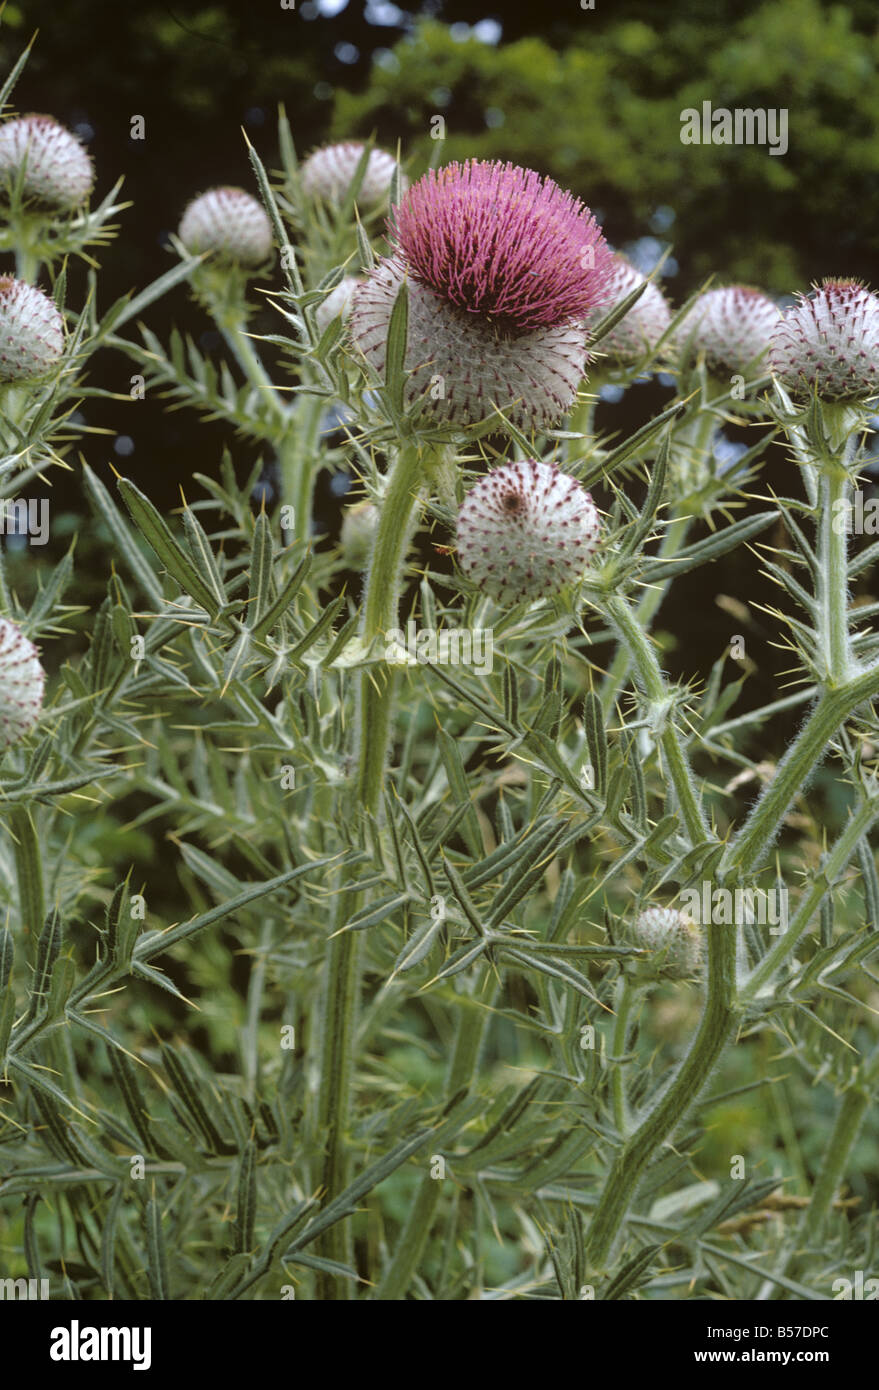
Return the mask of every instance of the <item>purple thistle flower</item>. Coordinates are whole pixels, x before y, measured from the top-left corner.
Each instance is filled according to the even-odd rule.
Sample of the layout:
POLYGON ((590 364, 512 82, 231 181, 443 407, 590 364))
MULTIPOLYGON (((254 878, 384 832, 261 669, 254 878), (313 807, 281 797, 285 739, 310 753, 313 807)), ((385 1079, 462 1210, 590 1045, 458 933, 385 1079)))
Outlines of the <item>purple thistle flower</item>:
POLYGON ((550 179, 508 163, 469 161, 430 171, 411 188, 395 211, 393 238, 414 277, 455 307, 485 318, 512 333, 565 325, 583 317, 606 298, 612 257, 592 213, 572 193, 564 192, 550 179))
POLYGON ((511 165, 471 162, 427 174, 401 200, 391 229, 396 254, 380 262, 354 296, 350 337, 378 374, 383 375, 388 324, 401 283, 409 283, 409 328, 405 366, 410 375, 406 402, 421 401, 426 418, 464 426, 482 421, 498 407, 523 429, 545 428, 559 421, 572 407, 588 361, 583 317, 608 297, 613 258, 591 213, 576 198, 534 173, 511 165))
POLYGON ((832 401, 863 399, 879 393, 879 297, 854 279, 826 279, 811 297, 800 297, 800 302, 788 311, 776 328, 770 350, 770 366, 788 390, 798 397, 808 397, 814 389, 823 400, 832 401))

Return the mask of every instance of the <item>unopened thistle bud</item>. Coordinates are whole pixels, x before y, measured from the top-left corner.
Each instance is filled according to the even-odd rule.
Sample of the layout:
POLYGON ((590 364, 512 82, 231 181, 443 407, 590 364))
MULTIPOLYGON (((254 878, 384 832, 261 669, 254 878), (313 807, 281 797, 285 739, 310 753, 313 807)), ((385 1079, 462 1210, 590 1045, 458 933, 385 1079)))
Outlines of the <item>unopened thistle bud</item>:
POLYGON ((407 280, 409 299, 409 330, 405 366, 409 373, 408 402, 420 401, 431 419, 458 424, 477 423, 499 408, 524 429, 555 424, 572 406, 588 360, 582 319, 606 299, 612 257, 592 214, 572 195, 535 173, 509 164, 473 161, 428 172, 399 203, 390 232, 396 244, 394 256, 379 263, 355 296, 350 326, 354 343, 379 375, 383 374, 388 326, 399 288, 407 280))
POLYGON ((354 293, 361 281, 354 277, 345 277, 317 306, 315 310, 315 319, 318 331, 321 335, 325 331, 330 322, 337 317, 341 317, 343 323, 349 317, 354 293))
POLYGON ((340 543, 342 557, 346 565, 353 570, 362 570, 366 568, 378 525, 380 514, 379 509, 373 503, 365 501, 346 509, 341 528, 340 543))
POLYGON ((272 249, 272 228, 264 209, 251 195, 237 187, 220 187, 210 190, 190 202, 182 217, 178 234, 187 251, 193 254, 212 252, 223 260, 248 268, 260 265, 268 259, 272 249))
POLYGON ((23 383, 38 380, 51 370, 63 355, 64 333, 62 317, 54 301, 37 288, 10 276, 0 276, 0 383, 23 383))
POLYGON ((72 133, 52 118, 44 115, 29 115, 5 122, 0 128, 0 181, 9 184, 15 182, 24 166, 23 194, 51 208, 69 210, 78 207, 87 200, 95 181, 92 161, 81 143, 72 133))
POLYGON ((460 564, 473 583, 506 607, 552 595, 582 578, 587 563, 597 547, 600 533, 599 516, 590 496, 575 479, 561 472, 556 464, 529 460, 512 462, 492 470, 469 491, 460 510, 457 525, 457 551, 460 564))
POLYGON ((749 287, 736 285, 708 291, 698 297, 678 330, 677 337, 682 347, 690 339, 694 352, 703 353, 708 371, 718 376, 742 375, 759 364, 767 352, 772 335, 780 320, 780 310, 764 293, 749 287))
POLYGON ((629 932, 632 944, 650 952, 650 958, 642 964, 648 972, 663 973, 674 979, 690 977, 699 969, 702 956, 702 943, 700 929, 686 913, 675 909, 654 907, 642 911, 629 932))
MULTIPOLYGON (((304 161, 301 171, 302 186, 307 195, 335 205, 342 204, 350 188, 365 147, 354 141, 325 146, 316 150, 304 161)), ((396 162, 391 155, 380 149, 371 149, 356 199, 357 205, 366 210, 372 210, 387 203, 396 162)), ((405 177, 401 175, 400 187, 402 191, 409 187, 405 177)))
POLYGON ((40 663, 38 650, 16 625, 6 618, 0 618, 0 750, 4 750, 17 742, 36 725, 42 707, 45 673, 40 663))
POLYGON ((770 368, 788 390, 799 398, 808 398, 815 391, 821 399, 832 402, 864 399, 879 393, 879 297, 854 279, 826 279, 811 297, 800 297, 800 302, 789 310, 776 328, 770 349, 770 368))
POLYGON ((614 327, 597 343, 597 350, 621 365, 634 364, 653 351, 668 328, 671 320, 671 311, 665 296, 654 282, 649 280, 620 254, 613 256, 612 270, 608 283, 609 300, 602 308, 593 310, 586 321, 587 335, 614 307, 625 299, 639 286, 646 283, 646 287, 634 305, 614 327))

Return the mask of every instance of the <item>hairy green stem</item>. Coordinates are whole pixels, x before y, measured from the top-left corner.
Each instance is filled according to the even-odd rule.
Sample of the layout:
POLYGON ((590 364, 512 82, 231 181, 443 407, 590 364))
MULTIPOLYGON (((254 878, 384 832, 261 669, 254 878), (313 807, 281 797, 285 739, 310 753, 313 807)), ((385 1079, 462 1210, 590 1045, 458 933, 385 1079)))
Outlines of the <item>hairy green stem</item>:
MULTIPOLYGON (((653 1153, 671 1134, 701 1092, 728 1039, 741 1008, 735 989, 736 933, 727 927, 715 923, 706 928, 708 947, 708 987, 703 1015, 686 1057, 670 1086, 619 1152, 600 1198, 590 1230, 587 1249, 593 1266, 599 1270, 608 1259, 618 1231, 653 1153)), ((879 692, 879 662, 840 688, 824 695, 770 785, 763 794, 749 822, 732 847, 729 862, 719 875, 728 878, 734 872, 746 877, 766 854, 788 805, 841 723, 857 706, 879 692)), ((853 843, 864 830, 859 821, 852 829, 853 843)), ((822 884, 818 902, 827 888, 822 884)))
POLYGON ((848 716, 862 703, 879 693, 879 662, 842 685, 822 694, 795 741, 779 765, 773 779, 764 790, 744 826, 732 843, 723 866, 726 875, 735 874, 746 875, 759 865, 768 853, 792 801, 820 763, 828 744, 848 716))
MULTIPOLYGON (((425 454, 412 442, 401 449, 393 467, 381 511, 367 579, 363 615, 362 638, 365 645, 389 632, 396 625, 404 559, 410 542, 425 470, 425 454)), ((390 741, 395 671, 386 665, 380 664, 361 673, 359 696, 357 788, 358 802, 368 811, 374 812, 380 807, 385 762, 390 741)))
POLYGON ((839 1108, 834 1126, 812 1194, 810 1203, 804 1214, 802 1226, 802 1236, 806 1242, 819 1241, 835 1196, 844 1176, 850 1154, 856 1140, 870 1100, 870 1094, 867 1087, 854 1084, 845 1091, 839 1108))
POLYGON ((787 928, 739 990, 739 997, 743 1001, 756 997, 788 956, 793 952, 799 940, 810 924, 824 897, 845 869, 856 851, 860 839, 879 816, 879 805, 872 801, 865 801, 858 807, 825 860, 820 874, 799 903, 795 914, 787 928))
POLYGON ((844 684, 853 670, 848 623, 847 508, 851 485, 847 470, 840 466, 822 468, 819 481, 819 496, 817 513, 818 537, 817 560, 818 635, 824 677, 830 687, 844 684))
POLYGON ((735 989, 736 932, 726 925, 708 924, 705 929, 708 942, 708 971, 706 1001, 700 1023, 685 1059, 671 1082, 656 1104, 618 1151, 589 1228, 586 1252, 591 1267, 599 1273, 606 1265, 618 1232, 647 1167, 655 1152, 671 1135, 701 1090, 724 1048, 736 1018, 735 989))
MULTIPOLYGON (((605 716, 609 713, 628 675, 631 664, 629 653, 625 645, 620 644, 601 687, 600 696, 605 716)), ((668 580, 650 585, 640 599, 636 611, 637 620, 644 630, 648 630, 667 593, 673 578, 671 574, 668 580)), ((693 518, 688 515, 675 515, 665 531, 658 553, 658 558, 667 559, 674 557, 683 546, 693 518)))
POLYGON ((630 1127, 626 1093, 626 1085, 624 1068, 631 1013, 641 991, 624 970, 617 984, 614 1006, 615 1011, 611 1042, 614 1065, 612 1073, 611 1086, 615 1125, 620 1135, 624 1138, 630 1127))
MULTIPOLYGON (((855 1082, 845 1092, 840 1103, 833 1129, 812 1192, 808 1207, 804 1210, 797 1234, 797 1248, 788 1250, 779 1261, 775 1273, 794 1278, 807 1273, 805 1247, 819 1243, 823 1235, 827 1219, 835 1197, 844 1177, 852 1149, 855 1143, 869 1103, 870 1093, 868 1086, 855 1082)), ((759 1299, 769 1297, 775 1285, 768 1280, 758 1294, 759 1299)), ((782 1290, 780 1298, 789 1297, 788 1291, 782 1290)))
POLYGON ((16 278, 32 285, 36 282, 40 271, 41 261, 38 255, 28 245, 21 245, 16 248, 16 278))
POLYGON ((658 716, 658 739, 666 759, 687 832, 693 845, 709 838, 711 833, 704 816, 684 749, 669 706, 669 692, 652 644, 629 601, 620 595, 612 595, 605 602, 606 615, 627 647, 633 663, 637 682, 643 694, 658 716))
POLYGON ((31 811, 26 807, 18 807, 11 813, 9 825, 12 836, 22 926, 31 933, 34 941, 41 930, 46 916, 42 855, 40 840, 33 822, 31 811))
POLYGON ((270 393, 281 410, 274 385, 247 333, 244 317, 218 310, 215 316, 218 325, 225 340, 247 380, 262 393, 270 393))
MULTIPOLYGON (((359 933, 348 932, 332 936, 326 956, 322 992, 320 1078, 317 1111, 317 1131, 324 1144, 324 1159, 321 1178, 325 1201, 330 1201, 344 1189, 348 1180, 348 1130, 354 1061, 353 1048, 359 998, 359 968, 361 937, 359 933)), ((324 1258, 340 1263, 351 1264, 352 1240, 350 1221, 342 1220, 330 1227, 320 1241, 320 1252, 324 1258)), ((349 1280, 321 1271, 316 1275, 316 1297, 321 1300, 346 1300, 350 1295, 349 1280)), ((356 901, 356 894, 346 893, 336 896, 335 930, 344 925, 356 901)))
POLYGON ((302 398, 301 399, 302 414, 291 420, 278 442, 277 449, 281 483, 281 495, 282 505, 293 508, 292 524, 284 528, 306 543, 310 540, 314 489, 318 458, 317 444, 326 403, 321 397, 302 398))
MULTIPOLYGON (((378 1301, 391 1301, 403 1299, 421 1260, 429 1235, 441 1194, 441 1181, 427 1174, 423 1176, 391 1261, 374 1296, 378 1301)), ((445 1090, 450 1098, 465 1088, 470 1090, 489 1017, 488 1008, 464 1009, 460 1017, 445 1090)))
MULTIPOLYGON (((346 932, 335 935, 329 943, 324 974, 319 1096, 317 1111, 318 1131, 324 1139, 325 1153, 322 1180, 326 1201, 338 1196, 346 1185, 348 1170, 348 1132, 352 1082, 352 1051, 360 993, 360 933, 346 932)), ((362 636, 366 644, 395 626, 405 557, 417 513, 422 488, 424 456, 414 442, 401 448, 392 469, 382 508, 367 579, 363 613, 362 636)), ((359 688, 357 790, 359 806, 374 815, 381 806, 384 768, 391 736, 393 704, 393 672, 380 666, 373 674, 368 667, 361 675, 359 688)), ((351 1222, 341 1221, 330 1228, 320 1243, 322 1256, 340 1263, 351 1263, 351 1222)), ((321 1272, 317 1279, 318 1298, 342 1300, 349 1296, 348 1280, 321 1272)), ((347 893, 337 896, 337 932, 356 909, 358 894, 347 893)))

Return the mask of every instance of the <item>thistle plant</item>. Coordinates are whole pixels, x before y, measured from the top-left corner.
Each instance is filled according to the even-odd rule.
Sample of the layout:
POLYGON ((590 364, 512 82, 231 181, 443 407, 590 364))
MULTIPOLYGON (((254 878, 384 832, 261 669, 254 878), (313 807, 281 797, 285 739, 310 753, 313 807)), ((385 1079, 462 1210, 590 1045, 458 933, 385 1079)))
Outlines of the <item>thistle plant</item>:
POLYGON ((878 298, 865 287, 834 279, 781 315, 771 299, 733 288, 670 308, 650 281, 620 267, 586 205, 533 170, 477 161, 420 173, 362 144, 317 152, 300 166, 282 111, 275 170, 252 148, 253 188, 194 193, 159 281, 106 311, 67 299, 65 259, 111 234, 85 203, 28 204, 30 151, 0 129, 0 151, 16 150, 0 244, 20 260, 0 282, 4 497, 54 467, 78 469, 84 534, 98 537, 105 594, 97 607, 76 602, 79 562, 72 551, 0 577, 0 893, 0 1261, 11 1277, 51 1275, 54 1297, 149 1299, 815 1299, 874 1259, 876 1015, 879 642, 868 585, 879 542, 862 546, 849 525, 879 387, 878 298), (228 425, 229 450, 187 481, 179 509, 163 515, 138 484, 115 473, 75 402, 109 389, 91 355, 100 346, 140 372, 146 389, 228 425), (749 700, 728 630, 688 679, 671 676, 671 646, 655 620, 674 580, 731 555, 762 569, 774 639, 787 650, 770 699, 749 700), (629 438, 595 433, 594 378, 608 370, 624 386, 658 366, 678 373, 669 405, 629 438), (216 361, 177 333, 166 346, 148 323, 153 301, 189 290, 226 345, 216 361), (313 533, 315 482, 322 469, 347 472, 355 486, 338 545, 313 533), (710 442, 729 419, 753 429, 754 442, 731 467, 720 467, 710 442), (778 1132, 736 1128, 728 1109, 769 1094, 778 1132), (789 476, 782 496, 760 482, 769 449, 780 444, 789 476), (776 715, 800 721, 780 758, 770 728, 776 715), (235 461, 243 440, 260 454, 249 473, 235 461), (274 458, 278 493, 257 485, 274 458))

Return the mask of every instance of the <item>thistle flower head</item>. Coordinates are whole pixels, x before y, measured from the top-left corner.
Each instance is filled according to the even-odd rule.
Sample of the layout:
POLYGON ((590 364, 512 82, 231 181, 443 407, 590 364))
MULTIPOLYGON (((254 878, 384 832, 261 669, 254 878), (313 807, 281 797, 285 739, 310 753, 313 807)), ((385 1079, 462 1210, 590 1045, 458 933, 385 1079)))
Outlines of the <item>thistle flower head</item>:
MULTIPOLYGON (((322 147, 314 151, 304 162, 301 169, 302 187, 306 194, 337 206, 343 202, 350 187, 364 150, 362 143, 346 142, 322 147)), ((396 160, 382 149, 371 149, 356 200, 360 207, 371 210, 387 203, 396 160)), ((401 190, 408 186, 405 177, 401 176, 401 190)))
POLYGON ((605 301, 612 257, 592 213, 576 198, 537 173, 509 164, 473 160, 430 171, 412 187, 395 212, 393 238, 413 277, 453 307, 487 320, 511 334, 564 326, 584 317, 595 305, 605 301))
MULTIPOLYGON (((476 424, 500 407, 515 425, 527 430, 554 425, 573 405, 588 362, 583 331, 576 327, 539 328, 509 338, 488 321, 453 306, 416 280, 408 280, 409 314, 405 368, 410 374, 405 392, 408 406, 420 399, 425 415, 437 422, 459 425, 476 424)), ((351 340, 377 373, 383 378, 388 328, 396 297, 407 275, 404 261, 397 257, 381 261, 354 293, 350 322, 351 340)))
POLYGON ((14 182, 24 165, 23 194, 53 208, 68 210, 78 207, 88 198, 94 183, 94 172, 91 159, 79 140, 62 125, 49 116, 30 115, 8 121, 0 127, 0 182, 14 182))
POLYGON ((743 374, 764 355, 780 318, 779 309, 766 295, 750 287, 736 285, 710 290, 699 296, 677 331, 681 345, 691 338, 695 351, 704 353, 708 370, 718 375, 743 374))
POLYGON ((629 934, 633 945, 647 949, 655 959, 645 963, 649 969, 654 965, 673 978, 684 978, 693 974, 700 966, 702 954, 702 943, 700 929, 685 912, 670 908, 653 907, 641 912, 632 927, 629 934))
POLYGON ((864 399, 879 392, 879 297, 854 279, 825 279, 811 297, 800 296, 800 302, 790 309, 775 328, 770 351, 770 369, 795 396, 808 397, 815 391, 823 400, 836 401, 864 399))
POLYGON ((178 234, 186 249, 193 254, 213 252, 223 259, 243 267, 256 267, 268 259, 272 248, 272 228, 264 209, 251 195, 237 187, 218 187, 204 193, 189 203, 180 222, 178 234))
POLYGON ((462 568, 474 583, 505 607, 551 595, 581 578, 587 563, 598 544, 600 529, 599 516, 590 496, 575 479, 559 471, 557 464, 529 460, 509 463, 492 470, 469 491, 460 510, 457 525, 457 551, 462 568))
POLYGON ((45 375, 60 359, 64 346, 63 320, 55 302, 35 287, 7 275, 0 277, 0 382, 19 383, 34 381, 45 375))
POLYGON ((362 570, 366 568, 377 528, 380 515, 379 509, 371 502, 363 501, 346 509, 341 528, 340 545, 343 559, 349 568, 355 570, 362 570))
POLYGON ((358 278, 347 276, 315 307, 315 320, 318 332, 322 334, 333 319, 340 316, 344 322, 349 316, 354 293, 361 282, 358 278))
POLYGON ((600 341, 597 349, 624 366, 637 362, 648 353, 653 351, 670 324, 671 310, 665 296, 654 282, 650 281, 621 255, 617 254, 612 257, 611 271, 607 283, 607 304, 592 310, 585 320, 585 329, 595 328, 602 317, 646 281, 646 287, 634 305, 600 341))
POLYGON ((18 741, 33 728, 37 721, 42 707, 45 673, 40 663, 37 648, 27 639, 16 625, 6 618, 0 618, 0 750, 4 750, 18 741))

